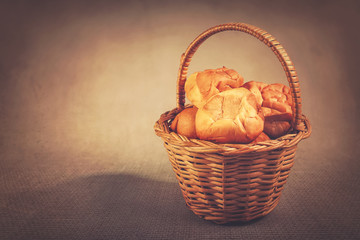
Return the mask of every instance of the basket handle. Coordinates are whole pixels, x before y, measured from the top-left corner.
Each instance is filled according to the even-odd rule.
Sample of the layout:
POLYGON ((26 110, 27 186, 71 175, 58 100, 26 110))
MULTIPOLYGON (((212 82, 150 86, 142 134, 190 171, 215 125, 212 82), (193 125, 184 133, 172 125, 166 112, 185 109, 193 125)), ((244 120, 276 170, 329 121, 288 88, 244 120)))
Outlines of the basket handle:
POLYGON ((243 23, 225 23, 227 24, 218 25, 210 28, 199 35, 188 47, 181 57, 180 67, 179 67, 177 83, 177 108, 184 109, 185 99, 185 94, 184 87, 190 62, 195 52, 204 41, 214 34, 225 31, 239 31, 247 33, 255 37, 271 48, 271 49, 278 58, 282 65, 287 77, 291 91, 293 102, 293 117, 292 121, 294 129, 304 131, 306 127, 305 127, 301 110, 301 98, 299 81, 297 75, 294 65, 282 45, 271 35, 265 31, 257 27, 243 23))

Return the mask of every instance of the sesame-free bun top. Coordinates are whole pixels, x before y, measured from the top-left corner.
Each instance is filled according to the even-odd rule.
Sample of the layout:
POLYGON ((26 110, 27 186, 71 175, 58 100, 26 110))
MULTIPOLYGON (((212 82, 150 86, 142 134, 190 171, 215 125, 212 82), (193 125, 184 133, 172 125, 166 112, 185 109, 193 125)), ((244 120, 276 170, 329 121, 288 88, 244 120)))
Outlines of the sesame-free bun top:
POLYGON ((197 138, 195 126, 195 119, 196 113, 198 109, 195 107, 190 107, 183 110, 178 114, 177 114, 172 123, 170 127, 174 131, 181 135, 185 136, 189 138, 197 138))
POLYGON ((209 98, 218 93, 235 88, 240 87, 243 83, 244 80, 242 76, 234 70, 223 67, 222 68, 205 70, 201 72, 197 72, 190 75, 186 81, 184 87, 186 95, 193 105, 199 108, 203 106, 209 98))
POLYGON ((214 141, 220 143, 249 143, 255 139, 263 130, 264 124, 264 119, 261 111, 261 107, 256 100, 255 95, 245 88, 240 87, 235 89, 225 91, 212 96, 202 107, 198 109, 196 116, 196 131, 197 135, 200 139, 214 141))

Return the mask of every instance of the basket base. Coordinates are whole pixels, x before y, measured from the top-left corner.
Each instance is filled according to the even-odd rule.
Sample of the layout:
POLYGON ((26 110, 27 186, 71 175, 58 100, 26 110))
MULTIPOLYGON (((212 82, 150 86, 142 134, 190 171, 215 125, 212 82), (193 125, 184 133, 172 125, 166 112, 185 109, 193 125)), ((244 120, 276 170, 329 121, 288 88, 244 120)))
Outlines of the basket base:
POLYGON ((279 203, 280 195, 274 199, 270 202, 264 206, 255 208, 256 207, 248 208, 242 208, 237 210, 227 211, 223 209, 216 209, 218 210, 210 209, 201 209, 197 206, 191 206, 187 201, 186 204, 187 208, 193 212, 196 215, 202 219, 213 222, 217 224, 241 223, 248 223, 257 219, 259 219, 269 214, 277 205, 279 203))
MULTIPOLYGON (((266 150, 261 149, 257 151, 249 149, 240 149, 240 145, 218 145, 205 141, 201 144, 196 142, 181 141, 178 139, 171 141, 167 138, 163 138, 165 147, 168 153, 169 159, 178 182, 185 201, 189 209, 195 214, 201 218, 220 224, 224 224, 232 222, 248 222, 267 215, 276 207, 294 162, 294 158, 297 147, 297 142, 285 147, 275 145, 266 150)), ((168 131, 169 122, 164 122, 164 130, 168 131)), ((290 141, 298 136, 289 135, 290 141)), ((284 144, 285 139, 279 140, 279 144, 284 144)), ((302 140, 299 137, 297 141, 302 140)))

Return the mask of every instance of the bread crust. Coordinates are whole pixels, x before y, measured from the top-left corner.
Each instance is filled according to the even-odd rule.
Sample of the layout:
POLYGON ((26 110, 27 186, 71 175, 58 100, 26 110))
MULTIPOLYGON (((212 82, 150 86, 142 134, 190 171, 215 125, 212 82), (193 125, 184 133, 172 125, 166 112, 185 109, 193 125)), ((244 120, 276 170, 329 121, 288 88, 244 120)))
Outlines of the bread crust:
POLYGON ((174 119, 170 127, 171 129, 181 135, 185 136, 189 138, 197 138, 195 124, 195 120, 196 114, 198 109, 195 107, 190 107, 181 111, 174 119))
POLYGON ((265 117, 264 132, 272 138, 277 138, 284 135, 289 131, 291 127, 290 123, 292 119, 292 105, 293 103, 289 87, 279 83, 274 83, 276 84, 271 84, 263 88, 262 93, 263 100, 262 109, 265 117))
POLYGON ((283 114, 287 114, 289 116, 289 120, 291 120, 292 112, 292 103, 293 105, 290 89, 289 87, 279 83, 274 83, 276 84, 271 84, 263 88, 261 92, 262 94, 263 101, 262 106, 263 107, 271 109, 271 111, 269 111, 265 110, 264 113, 265 117, 273 115, 283 114))
POLYGON ((291 126, 290 122, 289 121, 273 120, 265 119, 264 128, 264 132, 270 137, 274 139, 275 139, 284 135, 290 130, 291 126))
POLYGON ((264 142, 265 141, 270 140, 270 137, 266 134, 263 132, 261 132, 259 136, 251 142, 251 143, 255 144, 260 142, 264 142))
POLYGON ((216 69, 209 69, 191 74, 185 83, 185 91, 187 98, 191 101, 193 105, 199 108, 203 106, 211 97, 221 92, 235 88, 239 88, 243 83, 244 80, 242 76, 234 70, 224 67, 216 69))
POLYGON ((210 98, 197 112, 196 117, 196 131, 197 135, 200 139, 214 141, 220 143, 249 143, 255 139, 263 130, 264 124, 264 118, 261 109, 261 107, 256 100, 255 95, 245 88, 241 87, 219 93, 210 98))
POLYGON ((248 90, 254 94, 259 104, 262 105, 263 101, 262 92, 263 89, 269 85, 266 83, 254 81, 250 81, 245 83, 241 86, 247 88, 248 90))

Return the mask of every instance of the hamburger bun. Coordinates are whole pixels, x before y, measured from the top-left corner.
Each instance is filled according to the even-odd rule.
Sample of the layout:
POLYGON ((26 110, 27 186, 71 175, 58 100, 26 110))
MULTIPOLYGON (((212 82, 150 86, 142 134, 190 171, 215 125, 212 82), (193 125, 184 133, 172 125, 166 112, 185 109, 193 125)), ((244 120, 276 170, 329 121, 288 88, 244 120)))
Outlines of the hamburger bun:
POLYGON ((240 88, 224 91, 213 96, 202 107, 198 109, 196 116, 196 131, 197 135, 200 139, 214 141, 220 143, 249 143, 255 139, 263 130, 264 124, 264 119, 261 111, 261 107, 256 100, 255 95, 245 88, 240 88))
POLYGON ((185 83, 185 92, 187 97, 191 102, 195 106, 199 108, 203 106, 207 101, 211 97, 216 94, 231 89, 240 87, 243 83, 243 77, 241 76, 234 70, 225 67, 221 68, 215 69, 210 69, 200 72, 196 72, 189 76, 185 83))

